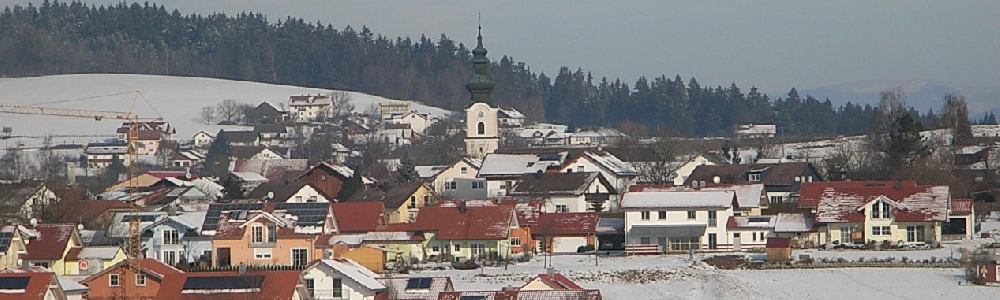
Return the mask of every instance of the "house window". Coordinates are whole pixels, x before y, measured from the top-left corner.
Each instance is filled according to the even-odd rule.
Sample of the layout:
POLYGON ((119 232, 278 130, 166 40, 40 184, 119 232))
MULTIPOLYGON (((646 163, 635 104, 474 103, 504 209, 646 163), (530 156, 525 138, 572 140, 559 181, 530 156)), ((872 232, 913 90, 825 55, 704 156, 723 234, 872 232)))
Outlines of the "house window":
POLYGON ((145 286, 146 284, 146 275, 144 274, 136 274, 135 277, 135 285, 138 286, 145 286))
POLYGON ((255 248, 254 251, 254 258, 257 259, 271 259, 272 257, 272 249, 268 248, 255 248))
POLYGON ((485 133, 485 125, 483 122, 479 122, 477 126, 477 131, 479 135, 484 135, 485 133))
POLYGON ((693 220, 696 219, 696 211, 687 211, 687 217, 689 220, 693 220))
POLYGON ((658 219, 661 220, 666 220, 667 218, 667 212, 665 211, 658 211, 658 219))
POLYGON ((584 172, 585 168, 586 167, 582 165, 578 165, 580 166, 577 166, 577 172, 584 172))
POLYGON ((461 250, 461 245, 459 244, 454 244, 454 251, 456 252, 460 252, 461 250))
POLYGON ((886 203, 880 201, 873 204, 872 203, 871 216, 872 219, 886 219, 890 218, 890 204, 886 203))
POLYGON ((310 196, 307 201, 307 202, 312 203, 314 203, 318 201, 318 200, 317 196, 310 196))
POLYGON ((460 174, 464 175, 468 174, 468 168, 466 167, 461 167, 460 170, 460 174))
POLYGON ((650 237, 640 237, 640 244, 646 245, 650 244, 650 237))
POLYGON ((717 212, 715 211, 708 211, 708 225, 711 226, 717 226, 717 212))
POLYGON ((642 211, 641 214, 641 219, 644 220, 649 220, 650 218, 650 212, 648 211, 642 211))
POLYGON ((440 245, 438 244, 433 244, 431 247, 432 252, 440 252, 440 245))
POLYGON ((409 203, 408 208, 416 208, 417 206, 416 200, 416 196, 411 196, 409 200, 409 203))
POLYGON ((669 238, 670 244, 670 248, 672 251, 687 250, 696 250, 700 248, 700 237, 691 237, 685 238, 669 238))
POLYGON ((521 246, 521 238, 519 237, 512 237, 510 240, 511 247, 512 246, 521 246))
POLYGON ((309 279, 305 279, 305 283, 310 295, 311 296, 315 298, 315 283, 314 279, 310 278, 309 279))
POLYGON ((911 225, 906 227, 907 233, 907 242, 925 242, 925 233, 924 226, 920 225, 921 226, 911 225))
POLYGON ((276 241, 277 229, 275 224, 269 224, 267 225, 268 233, 267 231, 268 237, 267 242, 270 243, 275 243, 276 241))
POLYGON ((343 286, 342 279, 340 278, 333 278, 332 281, 332 297, 337 298, 342 298, 343 296, 343 286))
POLYGON ((484 189, 485 187, 485 181, 472 181, 471 183, 472 189, 484 189))
POLYGON ((164 230, 163 233, 163 244, 170 245, 174 245, 179 244, 179 234, 177 230, 164 230))
POLYGON ((445 190, 452 190, 457 189, 457 182, 453 181, 448 181, 446 182, 445 183, 445 190))
POLYGON ((890 226, 872 226, 872 235, 875 236, 887 235, 891 235, 890 226))
POLYGON ((177 252, 173 251, 163 251, 162 254, 163 258, 163 262, 169 265, 175 265, 177 262, 177 252))
POLYGON ((855 228, 852 226, 841 226, 840 229, 841 234, 840 239, 841 244, 847 243, 851 243, 852 239, 851 235, 853 232, 855 228))
POLYGON ((308 256, 307 249, 303 248, 294 248, 291 253, 292 257, 292 264, 295 266, 303 266, 308 264, 308 256))
POLYGON ((302 196, 295 196, 296 203, 297 202, 302 202, 303 198, 302 196))
POLYGON ((470 249, 471 257, 481 257, 486 254, 485 249, 485 244, 470 244, 470 249))
POLYGON ((109 279, 109 286, 116 287, 120 285, 120 274, 110 274, 109 279))
POLYGON ((258 225, 256 225, 251 227, 251 243, 263 243, 264 241, 264 226, 258 225))
POLYGON ((783 196, 770 196, 770 203, 782 203, 783 201, 783 196))
POLYGON ((760 181, 761 179, 761 174, 759 173, 750 173, 748 177, 748 180, 751 181, 760 181))
POLYGON ((556 205, 556 212, 561 213, 568 212, 568 206, 566 205, 556 205))
POLYGON ((758 239, 757 232, 753 232, 752 235, 752 241, 756 242, 758 239))

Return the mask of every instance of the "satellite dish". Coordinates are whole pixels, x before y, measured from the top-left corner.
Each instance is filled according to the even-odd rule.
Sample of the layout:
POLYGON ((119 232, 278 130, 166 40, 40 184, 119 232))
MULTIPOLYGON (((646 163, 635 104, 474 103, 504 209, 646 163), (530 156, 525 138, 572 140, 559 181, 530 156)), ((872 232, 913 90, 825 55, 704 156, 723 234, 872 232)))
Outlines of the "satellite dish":
POLYGON ((713 177, 713 181, 715 184, 719 184, 721 181, 721 177, 719 176, 715 176, 713 177))
POLYGON ((38 221, 37 218, 31 218, 29 221, 30 225, 32 226, 36 226, 38 225, 38 221))
MULTIPOLYGON (((81 223, 82 224, 78 224, 77 227, 78 230, 82 230, 84 229, 84 225, 81 223)), ((84 269, 86 269, 85 267, 84 269)))

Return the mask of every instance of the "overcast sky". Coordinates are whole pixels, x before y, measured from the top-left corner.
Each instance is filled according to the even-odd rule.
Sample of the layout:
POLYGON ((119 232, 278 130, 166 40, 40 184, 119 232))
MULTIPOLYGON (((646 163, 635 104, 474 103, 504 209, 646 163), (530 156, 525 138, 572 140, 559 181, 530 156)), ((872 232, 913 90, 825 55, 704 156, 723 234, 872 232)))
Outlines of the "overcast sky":
MULTIPOLYGON (((506 54, 527 63, 533 71, 554 74, 560 66, 580 67, 597 77, 621 78, 631 84, 640 74, 649 77, 679 74, 685 78, 696 77, 704 85, 724 85, 735 82, 746 90, 753 84, 770 93, 783 93, 793 86, 804 89, 862 80, 932 80, 971 86, 1000 86, 1000 0, 964 1, 916 0, 887 1, 855 0, 817 1, 695 1, 536 1, 370 1, 295 0, 275 1, 251 0, 158 0, 169 9, 179 9, 183 14, 196 13, 255 11, 265 13, 272 22, 290 16, 331 24, 336 28, 368 26, 373 32, 391 37, 426 35, 436 41, 441 33, 467 45, 474 45, 478 12, 482 11, 483 35, 492 60, 506 54)), ((26 4, 27 0, 0 0, 1 5, 26 4)), ((116 3, 122 0, 90 0, 85 3, 100 4, 116 3)))

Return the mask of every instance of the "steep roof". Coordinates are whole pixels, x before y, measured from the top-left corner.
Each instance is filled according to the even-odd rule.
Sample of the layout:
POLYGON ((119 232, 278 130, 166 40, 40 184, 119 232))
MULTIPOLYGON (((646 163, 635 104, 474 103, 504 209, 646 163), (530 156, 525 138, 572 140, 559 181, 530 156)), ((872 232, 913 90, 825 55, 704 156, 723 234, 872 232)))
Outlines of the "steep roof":
POLYGON ((574 282, 568 278, 559 273, 554 273, 553 275, 543 274, 538 275, 534 278, 528 280, 528 283, 521 287, 522 290, 529 284, 533 281, 537 280, 541 281, 553 289, 558 290, 583 290, 583 288, 578 285, 574 282))
POLYGON ((609 152, 601 151, 588 151, 582 156, 589 159, 598 165, 608 170, 618 176, 634 176, 638 175, 637 169, 630 163, 622 160, 609 152))
POLYGON ((825 182, 803 183, 807 193, 802 194, 802 198, 819 199, 816 218, 820 222, 856 222, 865 218, 863 207, 873 201, 885 201, 892 205, 891 212, 896 221, 903 222, 942 222, 947 220, 950 197, 950 190, 948 186, 919 186, 913 180, 887 186, 879 184, 858 187, 856 183, 846 184, 831 182, 825 182))
POLYGON ((236 272, 194 272, 182 273, 175 276, 169 276, 163 281, 155 298, 160 299, 242 299, 253 297, 263 299, 291 299, 299 285, 301 271, 293 270, 291 271, 254 271, 243 274, 236 272))
MULTIPOLYGON (((791 185, 796 183, 795 177, 800 175, 807 169, 814 168, 811 163, 805 162, 789 162, 787 163, 761 164, 710 165, 702 165, 697 167, 685 181, 685 185, 690 185, 692 181, 698 181, 713 182, 714 177, 719 176, 723 182, 736 183, 755 183, 748 180, 747 174, 753 172, 761 172, 760 182, 769 185, 791 185)), ((819 177, 815 180, 821 180, 819 177)))
POLYGON ((380 225, 385 224, 383 207, 381 203, 377 202, 344 202, 342 203, 330 203, 330 209, 332 210, 337 227, 339 232, 366 232, 375 231, 380 225))
POLYGON ((293 196, 307 186, 312 188, 319 194, 331 201, 336 200, 336 195, 331 196, 326 194, 319 188, 310 182, 295 180, 282 181, 269 181, 261 184, 247 194, 247 198, 256 199, 267 199, 268 201, 279 202, 286 202, 293 196))
POLYGON ((58 285, 55 274, 51 272, 12 272, 10 273, 0 273, 0 294, 4 294, 4 298, 10 297, 12 299, 45 299, 45 296, 52 284, 58 285))
POLYGON ((525 174, 520 176, 517 183, 509 194, 514 196, 519 195, 538 195, 542 194, 561 195, 579 195, 585 193, 594 180, 599 180, 610 193, 615 193, 614 188, 603 176, 600 172, 574 172, 570 173, 541 173, 525 174))
POLYGON ((23 228, 22 233, 28 232, 22 235, 30 239, 26 246, 27 253, 20 257, 25 260, 56 260, 62 258, 64 252, 68 246, 70 239, 75 233, 76 229, 76 225, 72 224, 39 224, 35 226, 27 226, 23 228))
POLYGON ((272 181, 281 180, 284 174, 289 171, 294 171, 303 172, 309 168, 308 159, 257 159, 253 160, 243 159, 237 159, 235 163, 233 172, 248 172, 261 175, 272 181))
POLYGON ((356 282, 369 290, 376 292, 380 292, 386 290, 386 286, 377 280, 378 275, 350 259, 323 259, 313 262, 306 270, 322 266, 331 269, 356 282))
POLYGON ((812 214, 796 213, 779 213, 777 216, 775 221, 774 232, 779 233, 788 233, 811 232, 815 232, 819 230, 814 221, 816 217, 812 214))
MULTIPOLYGON (((184 273, 182 271, 159 261, 155 259, 145 258, 138 262, 143 273, 147 274, 148 277, 154 278, 161 280, 170 275, 184 273)), ((121 267, 128 267, 138 260, 132 259, 127 259, 119 262, 102 270, 99 272, 87 277, 79 282, 85 285, 98 278, 121 267)))
POLYGON ((517 222, 514 213, 514 207, 510 205, 498 205, 495 206, 466 207, 464 214, 461 207, 442 207, 438 206, 432 207, 425 206, 420 208, 418 213, 415 227, 421 230, 438 231, 436 239, 441 240, 494 240, 505 239, 509 237, 510 227, 517 222))

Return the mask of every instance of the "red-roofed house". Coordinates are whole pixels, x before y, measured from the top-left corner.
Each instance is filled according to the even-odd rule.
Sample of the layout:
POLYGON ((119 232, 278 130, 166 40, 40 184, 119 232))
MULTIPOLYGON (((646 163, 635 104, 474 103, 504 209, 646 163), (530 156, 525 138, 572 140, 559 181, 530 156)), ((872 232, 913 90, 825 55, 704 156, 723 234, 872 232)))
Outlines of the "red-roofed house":
POLYGON ((582 290, 584 289, 568 278, 558 273, 554 273, 550 274, 541 274, 531 279, 518 290, 524 291, 541 290, 582 290))
POLYGON ((11 272, 9 273, 0 273, 0 282, 4 282, 0 287, 0 298, 9 299, 67 299, 67 296, 55 274, 50 272, 11 272))
POLYGON ((418 229, 425 231, 428 236, 428 256, 442 256, 449 257, 455 260, 488 257, 509 257, 511 253, 511 232, 519 228, 513 205, 467 207, 463 204, 456 207, 421 207, 414 226, 418 229))
POLYGON ((579 248, 589 245, 596 246, 596 229, 598 221, 598 217, 596 212, 587 212, 585 213, 541 213, 538 218, 537 223, 531 226, 531 232, 533 239, 539 241, 539 252, 577 252, 579 248))
POLYGON ((151 299, 156 296, 162 284, 167 277, 180 275, 182 271, 153 259, 142 259, 138 264, 141 272, 137 275, 132 270, 130 264, 137 260, 124 260, 84 279, 80 283, 89 286, 88 299, 120 299, 127 289, 129 295, 137 296, 143 299, 151 299))
POLYGON ((212 260, 216 266, 226 266, 239 264, 256 265, 286 265, 303 266, 315 259, 323 256, 323 251, 329 247, 319 240, 333 230, 333 216, 329 212, 329 206, 324 203, 275 203, 240 203, 212 204, 202 227, 202 234, 212 236, 212 260))
POLYGON ((384 208, 381 202, 343 202, 341 203, 330 203, 330 208, 333 214, 337 233, 364 233, 376 231, 379 227, 387 224, 384 208))
POLYGON ((154 299, 180 299, 184 300, 213 299, 289 299, 293 300, 312 299, 304 281, 300 275, 301 271, 250 271, 244 274, 236 272, 189 272, 167 277, 162 283, 154 299))
POLYGON ((75 224, 41 224, 34 226, 27 226, 19 228, 24 239, 27 253, 21 256, 21 259, 30 265, 45 267, 60 275, 74 275, 78 274, 75 264, 71 267, 66 261, 67 256, 75 249, 83 248, 83 244, 75 224))
POLYGON ((298 180, 311 183, 321 192, 332 197, 337 197, 343 184, 353 175, 354 171, 349 167, 333 162, 321 162, 299 176, 298 180))
MULTIPOLYGON (((805 207, 814 207, 816 214, 816 222, 821 224, 821 235, 825 235, 827 241, 835 241, 839 243, 865 243, 869 241, 914 244, 921 244, 942 240, 945 223, 949 229, 949 235, 958 235, 964 238, 971 238, 971 215, 957 215, 951 207, 953 203, 948 186, 931 186, 917 185, 916 181, 876 182, 853 181, 855 182, 824 182, 802 183, 799 205, 805 207)), ((959 213, 965 212, 960 208, 959 213)))

